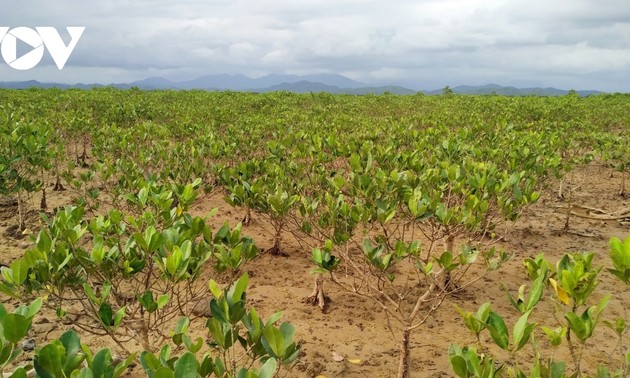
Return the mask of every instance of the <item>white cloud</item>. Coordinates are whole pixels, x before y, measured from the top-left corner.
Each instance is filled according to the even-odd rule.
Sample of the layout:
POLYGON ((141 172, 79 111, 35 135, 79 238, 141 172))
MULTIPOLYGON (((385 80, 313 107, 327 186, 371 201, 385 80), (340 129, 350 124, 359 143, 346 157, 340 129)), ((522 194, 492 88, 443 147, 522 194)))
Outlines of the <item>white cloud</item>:
POLYGON ((152 76, 161 76, 178 80, 214 73, 242 73, 259 76, 268 73, 313 73, 328 72, 345 73, 351 78, 378 83, 395 83, 429 89, 449 85, 495 82, 501 84, 522 83, 630 91, 630 83, 618 83, 618 77, 630 77, 630 10, 626 0, 610 0, 604 3, 593 0, 419 0, 394 0, 387 2, 375 0, 304 0, 288 2, 275 0, 227 0, 205 1, 137 0, 133 2, 118 0, 97 3, 62 0, 46 2, 26 1, 11 3, 3 13, 6 26, 87 26, 86 31, 62 73, 43 66, 21 74, 0 63, 0 80, 21 80, 27 77, 45 81, 121 82, 152 76))

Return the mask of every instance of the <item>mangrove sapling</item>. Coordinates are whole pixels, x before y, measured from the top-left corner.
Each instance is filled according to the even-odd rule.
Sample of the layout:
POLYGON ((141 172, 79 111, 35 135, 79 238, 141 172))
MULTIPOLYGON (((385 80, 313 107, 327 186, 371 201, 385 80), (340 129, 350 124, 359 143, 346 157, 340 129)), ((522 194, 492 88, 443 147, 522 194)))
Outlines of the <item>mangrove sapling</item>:
MULTIPOLYGON (((609 257, 614 267, 606 270, 618 279, 625 284, 625 293, 630 285, 630 236, 621 241, 619 238, 614 237, 610 239, 609 244, 610 248, 609 253, 609 257)), ((614 323, 606 322, 607 326, 615 332, 618 337, 618 341, 613 353, 618 350, 621 355, 621 365, 620 369, 624 377, 630 370, 630 351, 625 349, 624 338, 627 332, 627 328, 626 324, 628 319, 628 313, 624 296, 620 294, 619 298, 624 312, 624 317, 617 318, 614 323)))
POLYGON ((571 215, 573 199, 573 192, 574 192, 573 188, 569 187, 569 194, 567 204, 567 209, 566 213, 564 227, 563 226, 564 231, 569 230, 570 226, 570 223, 569 225, 571 215))
MULTIPOLYGON (((10 374, 5 372, 22 353, 21 342, 27 335, 30 329, 34 317, 40 309, 42 305, 42 298, 37 298, 29 305, 21 305, 10 314, 0 302, 0 377, 27 377, 27 372, 32 368, 27 365, 23 367, 18 367, 10 374)), ((3 276, 7 275, 11 279, 22 279, 25 278, 19 275, 24 272, 14 271, 3 267, 2 272, 3 276)), ((17 267, 13 263, 12 267, 17 267)))
POLYGON ((171 345, 164 345, 157 355, 147 351, 143 352, 140 357, 141 365, 149 377, 154 376, 186 377, 185 372, 202 377, 250 377, 269 378, 277 376, 283 368, 296 360, 300 352, 300 346, 293 341, 295 330, 291 323, 285 322, 276 327, 276 324, 283 314, 279 311, 264 321, 255 310, 246 305, 246 291, 249 277, 245 274, 232 284, 229 288, 221 289, 216 282, 210 280, 209 287, 214 297, 209 305, 212 315, 206 324, 210 338, 208 343, 212 348, 197 358, 204 344, 203 340, 200 336, 195 341, 187 334, 190 326, 190 320, 186 317, 181 317, 177 322, 171 338, 176 347, 185 347, 185 353, 178 357, 171 357, 171 345))
MULTIPOLYGON (((525 285, 520 286, 517 297, 509 296, 510 301, 521 317, 514 324, 511 340, 503 317, 491 310, 489 302, 482 305, 476 314, 458 309, 466 325, 477 337, 478 343, 481 344, 480 333, 487 329, 496 345, 510 353, 510 359, 504 366, 510 376, 556 378, 568 376, 579 377, 583 376, 582 360, 589 341, 597 328, 603 311, 610 299, 610 294, 605 295, 596 305, 587 305, 597 284, 597 277, 601 268, 594 268, 592 262, 594 253, 574 253, 564 255, 555 266, 551 264, 541 254, 535 259, 528 259, 524 262, 532 281, 528 294, 525 290, 525 285), (552 314, 558 326, 553 328, 528 322, 528 318, 537 307, 546 286, 552 290, 556 311, 552 314), (565 361, 555 361, 554 351, 564 342, 569 349, 574 368, 568 369, 565 361), (542 330, 552 349, 549 357, 544 345, 536 342, 534 330, 538 327, 542 330), (515 354, 527 343, 531 343, 533 350, 533 357, 524 358, 515 354), (561 306, 571 306, 569 310, 561 306), (570 376, 567 370, 573 370, 570 376)), ((452 368, 459 377, 468 377, 475 374, 475 364, 469 365, 463 364, 464 360, 476 359, 483 360, 484 355, 464 356, 460 351, 466 350, 455 345, 449 355, 452 368)), ((598 366, 598 376, 607 377, 622 377, 627 366, 625 355, 621 354, 621 368, 612 356, 609 365, 616 369, 611 373, 606 366, 598 366)), ((614 331, 620 340, 626 328, 623 319, 617 319, 614 323, 603 321, 614 331)), ((611 248, 621 252, 619 240, 611 240, 611 248)), ((626 270, 621 265, 614 264, 617 274, 626 270)), ((490 349, 484 348, 486 354, 490 354, 490 349)), ((615 258, 620 257, 614 252, 615 258)))
POLYGON ((46 189, 46 188, 44 185, 42 188, 42 194, 40 202, 40 210, 44 211, 45 210, 47 209, 46 189))
POLYGON ((225 197, 225 201, 230 205, 234 207, 245 207, 245 214, 241 222, 246 226, 249 225, 252 219, 251 212, 254 200, 258 191, 257 187, 252 188, 248 182, 243 181, 242 183, 228 185, 226 189, 229 191, 229 195, 225 197))
POLYGON ((218 168, 218 180, 228 192, 225 201, 230 205, 234 207, 245 207, 245 214, 241 222, 246 226, 250 224, 252 217, 252 211, 261 194, 263 194, 265 189, 262 184, 263 183, 254 177, 261 173, 261 168, 258 160, 253 159, 246 162, 242 162, 233 167, 224 167, 218 168))
POLYGON ((5 119, 0 124, 0 171, 0 194, 17 196, 18 208, 18 225, 20 230, 26 230, 26 215, 28 202, 26 198, 32 193, 40 190, 42 186, 42 173, 50 168, 48 149, 50 129, 46 124, 35 124, 20 118, 21 117, 10 109, 5 115, 5 119))
MULTIPOLYGON (((476 348, 467 346, 463 348, 456 344, 452 344, 449 348, 449 362, 456 375, 461 378, 476 377, 500 377, 503 370, 507 371, 509 376, 513 376, 521 378, 525 377, 516 354, 530 342, 534 344, 534 331, 537 325, 536 323, 528 323, 532 308, 521 315, 512 328, 511 338, 503 317, 492 310, 489 303, 484 303, 476 314, 458 309, 464 319, 466 327, 475 333, 479 344, 482 344, 479 335, 483 330, 488 330, 494 343, 502 349, 509 353, 510 357, 508 362, 496 367, 488 348, 480 347, 486 350, 479 355, 476 348)), ((558 378, 563 375, 536 374, 533 370, 531 377, 558 378)), ((537 362, 539 360, 538 351, 534 348, 537 362)), ((564 372, 564 366, 561 371, 564 372)))
MULTIPOLYGON (((317 219, 323 215, 319 213, 321 209, 329 205, 334 208, 340 201, 332 201, 331 196, 325 196, 330 203, 320 207, 320 203, 318 199, 311 199, 303 193, 300 197, 300 203, 298 207, 298 211, 291 213, 287 220, 288 224, 287 231, 291 233, 299 245, 301 250, 311 251, 311 257, 318 266, 324 266, 323 271, 319 268, 315 268, 311 273, 315 274, 315 278, 312 292, 305 300, 306 303, 319 306, 322 312, 325 312, 326 306, 330 298, 324 293, 324 273, 339 264, 340 260, 330 254, 330 252, 333 248, 327 243, 333 243, 328 237, 336 237, 336 243, 343 243, 347 240, 343 239, 348 235, 350 225, 346 223, 345 232, 341 233, 332 232, 319 226, 317 219), (322 249, 317 248, 324 244, 328 246, 322 249)), ((341 230, 338 223, 335 229, 341 230)), ((340 218, 339 223, 345 223, 340 218)))
POLYGON ((272 247, 268 252, 273 255, 279 255, 288 256, 282 250, 282 233, 284 228, 287 223, 287 219, 292 211, 295 204, 299 202, 299 195, 291 195, 277 186, 273 192, 267 193, 263 193, 255 204, 257 210, 269 219, 274 231, 274 243, 272 247))
POLYGON ((559 199, 563 200, 567 199, 563 190, 564 185, 568 191, 567 211, 565 219, 564 230, 569 230, 571 213, 574 196, 574 192, 580 187, 580 182, 584 182, 584 174, 580 175, 579 180, 576 177, 575 166, 587 166, 594 158, 591 143, 591 136, 588 132, 582 131, 576 132, 576 136, 572 139, 559 140, 558 147, 563 164, 560 165, 562 171, 557 173, 560 177, 560 187, 558 195, 559 199), (564 177, 565 173, 569 178, 564 177))
POLYGON ((620 173, 620 188, 618 194, 624 198, 626 195, 626 172, 630 162, 630 148, 627 144, 627 135, 618 135, 606 133, 602 133, 597 139, 601 141, 598 149, 599 149, 601 155, 600 159, 611 169, 609 177, 613 179, 615 171, 620 173))
POLYGON ((80 207, 70 207, 60 210, 34 240, 35 246, 18 259, 14 270, 27 273, 19 279, 9 280, 10 275, 4 275, 0 289, 10 295, 45 293, 59 316, 75 316, 74 325, 84 331, 110 337, 123 350, 129 353, 124 343, 132 340, 141 343, 143 350, 156 351, 169 337, 170 325, 178 316, 191 314, 195 306, 207 292, 202 276, 207 260, 214 260, 217 270, 239 270, 245 262, 256 256, 257 250, 251 239, 242 237, 238 225, 233 231, 226 225, 213 234, 203 218, 192 216, 186 212, 196 196, 196 183, 171 189, 149 183, 127 197, 133 207, 144 210, 137 215, 127 215, 115 210, 88 220, 84 216, 85 210, 80 207), (171 206, 176 196, 179 204, 175 209, 171 206), (94 328, 86 318, 99 325, 94 328), (81 306, 80 312, 71 304, 81 306))
POLYGON ((273 229, 272 235, 274 243, 268 252, 273 255, 279 255, 288 256, 282 249, 282 235, 296 204, 300 201, 300 197, 297 193, 299 184, 293 181, 291 177, 284 172, 287 168, 279 166, 273 159, 262 164, 258 165, 256 160, 252 160, 250 164, 240 163, 236 172, 227 170, 223 174, 223 180, 229 182, 228 189, 230 193, 226 198, 227 202, 234 206, 246 206, 246 218, 250 218, 250 209, 267 218, 273 229), (253 174, 256 170, 257 176, 253 184, 243 180, 248 176, 253 174), (240 175, 244 170, 247 174, 240 175), (239 177, 234 177, 235 172, 239 177))
MULTIPOLYGON (((549 278, 549 282, 556 295, 554 301, 557 311, 562 313, 567 322, 567 330, 566 338, 576 370, 579 371, 584 344, 592 335, 593 330, 599 319, 601 312, 606 305, 608 301, 605 297, 597 307, 590 307, 583 311, 581 316, 577 316, 578 309, 586 304, 591 294, 598 284, 597 276, 602 268, 594 268, 592 264, 594 253, 585 253, 566 254, 557 262, 554 276, 549 278), (571 306, 571 311, 564 312, 561 306, 571 306), (573 333, 580 345, 575 345, 571 337, 573 333)), ((557 317, 556 313, 553 314, 559 324, 563 323, 557 317)))
POLYGON ((70 329, 63 334, 57 339, 45 345, 41 348, 35 351, 35 355, 33 361, 34 369, 38 377, 106 377, 117 378, 126 372, 128 367, 133 363, 136 357, 136 353, 131 354, 127 359, 116 362, 109 348, 105 348, 93 353, 87 345, 81 342, 79 334, 74 330, 70 329))
MULTIPOLYGON (((371 299, 401 328, 398 378, 409 377, 410 339, 412 332, 426 323, 448 296, 471 285, 489 272, 498 268, 508 255, 493 248, 498 239, 476 240, 475 235, 490 235, 488 228, 497 223, 516 220, 520 209, 538 198, 530 178, 526 178, 524 171, 511 174, 498 169, 496 165, 465 160, 460 164, 438 161, 435 166, 416 173, 395 171, 385 172, 372 166, 373 159, 369 152, 363 162, 356 154, 349 158, 351 170, 347 178, 337 176, 329 182, 342 194, 322 200, 327 210, 318 223, 332 230, 333 239, 325 244, 323 249, 313 249, 313 260, 318 266, 316 273, 328 272, 332 281, 347 292, 371 299), (429 245, 426 251, 421 251, 420 244, 413 236, 423 234, 429 245), (336 273, 341 263, 350 272, 344 279, 336 273), (483 265, 482 271, 473 273, 470 267, 476 263, 483 265), (414 273, 402 273, 411 267, 414 273), (440 243, 444 243, 444 249, 437 248, 440 243), (460 248, 454 247, 461 238, 460 248), (362 254, 355 253, 356 249, 362 250, 362 254)), ((446 143, 449 156, 458 148, 465 148, 454 141, 446 143)))
MULTIPOLYGON (((334 271, 339 265, 342 260, 332 254, 334 249, 344 249, 347 255, 351 237, 354 233, 360 217, 360 207, 346 202, 347 198, 343 196, 334 197, 326 193, 321 198, 321 205, 319 200, 311 201, 305 198, 299 209, 300 219, 293 218, 294 221, 307 236, 303 237, 294 233, 300 244, 309 246, 312 252, 312 260, 318 267, 311 272, 315 275, 313 291, 306 299, 306 303, 319 306, 323 313, 330 298, 324 292, 324 273, 334 271), (320 245, 325 245, 322 249, 312 246, 313 241, 320 245)), ((348 274, 348 268, 345 264, 346 274, 348 274)))
POLYGON ((331 281, 347 292, 367 298, 376 303, 401 330, 400 338, 399 377, 409 377, 410 338, 413 331, 421 327, 436 312, 448 295, 461 290, 477 280, 479 276, 467 281, 462 279, 469 265, 479 257, 486 260, 487 271, 496 266, 494 251, 480 253, 467 245, 462 247, 461 252, 445 251, 439 258, 433 257, 424 264, 418 242, 408 243, 396 239, 394 249, 390 250, 385 242, 374 245, 371 240, 366 239, 363 248, 364 259, 360 261, 345 249, 335 249, 339 257, 332 256, 331 252, 333 245, 330 241, 321 249, 313 249, 313 261, 320 262, 316 273, 330 272, 331 281), (396 280, 398 275, 393 272, 407 263, 416 267, 419 281, 403 276, 402 280, 396 280), (339 264, 339 259, 348 265, 351 272, 349 282, 338 275, 335 271, 339 264), (451 285, 443 285, 447 272, 451 272, 451 285))
MULTIPOLYGON (((46 190, 49 185, 49 181, 50 177, 45 167, 41 167, 40 171, 40 175, 42 182, 41 189, 40 210, 45 211, 48 207, 46 194, 46 190)), ((54 158, 53 154, 50 154, 49 158, 51 162, 55 159, 54 158)), ((50 166, 47 167, 50 168, 50 166)))
POLYGON ((74 161, 80 168, 87 168, 89 167, 86 161, 89 158, 87 154, 87 144, 89 143, 90 135, 94 129, 88 113, 83 109, 76 109, 68 116, 70 117, 68 130, 73 138, 74 150, 74 161), (83 148, 80 155, 78 151, 79 147, 83 148))
POLYGON ((53 166, 55 178, 55 182, 53 187, 53 191, 65 191, 65 187, 63 185, 61 181, 61 171, 60 166, 63 164, 66 153, 64 146, 58 139, 56 145, 53 152, 53 166))

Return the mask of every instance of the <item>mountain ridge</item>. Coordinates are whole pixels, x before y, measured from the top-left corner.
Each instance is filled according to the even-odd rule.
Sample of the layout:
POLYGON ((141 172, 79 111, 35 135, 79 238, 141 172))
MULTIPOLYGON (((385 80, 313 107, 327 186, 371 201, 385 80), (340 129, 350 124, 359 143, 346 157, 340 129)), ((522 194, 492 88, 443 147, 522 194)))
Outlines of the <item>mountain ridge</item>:
MULTIPOLYGON (((160 77, 151 77, 129 83, 95 84, 79 84, 43 83, 35 80, 8 82, 0 82, 0 88, 26 89, 34 87, 67 89, 72 88, 87 89, 110 86, 121 89, 128 89, 134 87, 144 90, 155 90, 159 89, 174 90, 213 90, 218 91, 225 90, 255 92, 287 91, 296 93, 325 92, 340 94, 379 94, 388 93, 404 95, 422 93, 429 95, 439 95, 444 93, 446 89, 426 90, 416 90, 398 85, 372 85, 364 83, 336 74, 293 75, 277 74, 268 75, 257 78, 251 78, 241 74, 217 74, 201 76, 195 79, 177 82, 160 77)), ((452 92, 457 94, 523 96, 533 95, 540 96, 561 96, 567 94, 571 91, 550 87, 544 88, 540 87, 520 88, 495 84, 488 84, 479 86, 463 85, 450 88, 452 92)), ((604 93, 596 90, 577 90, 578 95, 585 96, 604 93)))

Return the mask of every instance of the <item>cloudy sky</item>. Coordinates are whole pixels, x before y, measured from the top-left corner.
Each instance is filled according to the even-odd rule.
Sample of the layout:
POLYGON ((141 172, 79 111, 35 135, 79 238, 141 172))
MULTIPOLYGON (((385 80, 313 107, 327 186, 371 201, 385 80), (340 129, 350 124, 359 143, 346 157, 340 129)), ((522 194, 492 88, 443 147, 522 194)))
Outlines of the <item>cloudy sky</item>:
POLYGON ((463 84, 476 85, 490 83, 521 86, 552 86, 567 89, 593 89, 630 92, 630 0, 509 0, 501 1, 465 0, 297 0, 289 1, 267 0, 113 0, 96 2, 63 0, 45 1, 1 1, 0 26, 54 26, 68 43, 69 39, 65 26, 86 26, 85 31, 63 70, 59 71, 47 54, 36 68, 26 71, 16 71, 0 60, 0 81, 30 80, 95 83, 126 82, 156 76, 178 81, 216 73, 243 73, 253 78, 272 73, 302 74, 337 73, 370 84, 399 84, 416 89, 432 89, 463 84))

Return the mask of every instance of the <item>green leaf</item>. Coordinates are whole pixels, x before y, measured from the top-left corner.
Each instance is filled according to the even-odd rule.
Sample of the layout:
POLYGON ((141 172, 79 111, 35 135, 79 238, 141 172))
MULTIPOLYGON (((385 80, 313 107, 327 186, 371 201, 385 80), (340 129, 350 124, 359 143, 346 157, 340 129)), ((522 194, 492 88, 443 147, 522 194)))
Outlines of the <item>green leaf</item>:
POLYGON ((198 372, 202 377, 206 377, 211 375, 213 372, 215 368, 214 363, 211 356, 206 353, 203 357, 198 372))
POLYGON ((183 316, 178 319, 178 320, 175 327, 174 333, 179 334, 184 334, 188 332, 188 329, 190 324, 190 320, 187 316, 183 316))
POLYGON ((95 304, 99 306, 100 302, 99 298, 96 297, 95 293, 92 288, 88 283, 84 283, 83 286, 84 291, 90 301, 95 304))
POLYGON ((101 290, 100 296, 101 302, 106 302, 109 297, 110 292, 112 287, 111 282, 107 281, 103 283, 101 290))
POLYGON ((227 293, 227 299, 231 306, 232 305, 241 300, 247 288, 248 282, 248 278, 249 278, 247 273, 244 273, 239 279, 236 283, 231 286, 227 293))
POLYGON ((263 365, 259 371, 258 374, 258 378, 272 378, 274 375, 276 371, 277 367, 277 361, 273 358, 269 358, 263 365))
POLYGON ((555 329, 551 329, 545 326, 540 327, 546 335, 549 340, 551 345, 555 347, 559 346, 562 342, 562 340, 566 334, 567 330, 567 329, 563 327, 559 327, 555 329))
POLYGON ((144 187, 140 189, 138 194, 137 197, 140 202, 142 205, 146 205, 148 198, 149 192, 147 187, 144 187))
POLYGON ((531 286, 529 296, 525 308, 526 312, 532 310, 540 300, 542 296, 543 292, 545 275, 543 273, 533 281, 531 286))
POLYGON ((198 364, 194 355, 190 352, 186 352, 176 361, 175 366, 175 376, 179 378, 196 378, 197 372, 198 364))
POLYGON ((164 307, 169 302, 170 298, 171 297, 167 294, 163 294, 159 296, 157 300, 157 308, 160 309, 164 307))
POLYGON ((436 208, 435 213, 435 214, 438 218, 440 221, 440 222, 444 224, 447 219, 448 211, 443 203, 439 203, 436 208))
POLYGON ((230 231, 230 228, 228 223, 226 223, 216 232, 215 236, 215 240, 218 241, 222 240, 228 236, 230 231))
POLYGON ((66 356, 66 361, 63 368, 66 375, 70 375, 73 371, 77 371, 86 358, 86 355, 80 353, 70 357, 71 356, 66 356))
POLYGON ((504 321, 501 316, 494 312, 490 312, 487 322, 487 327, 489 330, 493 339, 498 346, 507 351, 509 344, 508 331, 504 321))
POLYGON ((630 269, 620 270, 613 269, 607 268, 608 269, 605 269, 618 278, 623 282, 627 284, 630 283, 630 269))
POLYGON ((6 364, 11 362, 12 358, 12 356, 16 351, 19 352, 21 348, 16 348, 16 345, 15 345, 11 343, 7 343, 2 347, 0 347, 0 366, 2 366, 6 364))
POLYGON ((512 339, 513 337, 513 343, 516 347, 516 350, 520 349, 521 342, 524 345, 528 340, 530 334, 526 334, 526 329, 528 325, 527 323, 529 315, 531 314, 531 309, 522 315, 515 324, 513 330, 512 339))
POLYGON ((114 322, 113 326, 114 328, 118 328, 122 322, 126 310, 126 306, 122 306, 115 314, 114 317, 114 322))
POLYGON ((81 343, 78 334, 72 329, 65 332, 59 339, 65 349, 66 355, 65 359, 65 363, 63 367, 64 372, 68 375, 69 374, 76 369, 78 369, 81 363, 85 360, 86 356, 81 352, 81 343))
POLYGON ((225 313, 223 306, 219 303, 223 303, 225 302, 220 302, 216 299, 212 299, 210 302, 210 307, 213 318, 216 319, 222 323, 229 323, 228 317, 230 315, 225 313))
POLYGON ((161 364, 165 366, 173 366, 170 362, 171 345, 167 344, 160 349, 159 358, 161 364))
POLYGON ((24 316, 17 314, 12 313, 4 316, 2 320, 2 325, 4 332, 4 336, 6 340, 12 343, 17 343, 26 336, 30 328, 31 324, 31 319, 27 318, 24 316))
POLYGON ((75 370, 71 376, 71 378, 94 378, 93 374, 90 368, 88 367, 84 367, 77 375, 75 370))
MULTIPOLYGON (((10 272, 11 280, 7 280, 15 285, 19 286, 23 283, 27 276, 29 268, 26 262, 22 259, 16 259, 10 266, 10 272)), ((3 276, 7 277, 4 273, 7 269, 2 269, 3 276)))
POLYGON ((372 167, 373 159, 372 153, 369 151, 368 150, 367 156, 367 160, 366 165, 364 171, 366 173, 368 173, 371 167, 372 167))
MULTIPOLYGON (((175 375, 173 371, 166 367, 161 367, 154 372, 152 378, 175 378, 176 376, 175 375)), ((177 377, 177 378, 181 378, 179 377, 177 377)))
POLYGON ((270 316, 265 323, 266 326, 270 326, 274 324, 282 317, 283 313, 282 311, 278 311, 270 316))
POLYGON ((565 315, 570 327, 569 327, 572 332, 577 336, 579 340, 584 341, 590 336, 589 333, 588 327, 584 320, 576 315, 575 313, 571 312, 567 312, 565 315))
POLYGON ((159 360, 158 359, 154 354, 147 351, 145 351, 140 354, 140 362, 143 368, 147 374, 158 369, 161 365, 159 360))
POLYGON ((81 344, 80 339, 78 335, 74 329, 70 329, 61 335, 59 339, 63 345, 66 351, 66 356, 73 356, 78 353, 81 349, 81 344))
POLYGON ((112 306, 108 303, 102 303, 99 308, 98 315, 99 315, 99 319, 105 327, 111 327, 114 325, 113 320, 113 313, 112 306))
POLYGON ((104 348, 95 354, 92 363, 92 369, 94 377, 105 377, 103 378, 112 377, 114 369, 112 357, 111 352, 108 348, 104 348))
POLYGON ((623 317, 619 317, 615 320, 615 324, 607 320, 604 320, 604 323, 619 336, 621 336, 624 332, 626 327, 625 323, 625 319, 623 317))
POLYGON ((321 250, 317 248, 313 248, 312 253, 312 261, 316 264, 320 266, 323 264, 323 254, 321 250))
POLYGON ((142 306, 147 312, 151 313, 157 310, 157 303, 155 303, 152 292, 151 291, 147 291, 141 296, 138 294, 136 294, 136 297, 142 306))
POLYGON ((284 338, 285 344, 286 345, 288 346, 292 343, 295 332, 295 328, 291 323, 285 322, 280 325, 280 331, 284 338))
POLYGON ((519 344, 517 345, 516 346, 516 350, 520 350, 521 349, 526 345, 529 340, 532 333, 535 329, 537 325, 536 323, 531 323, 526 326, 523 336, 520 340, 519 344))
POLYGON ((93 359, 93 355, 91 351, 87 345, 83 343, 81 345, 81 349, 86 357, 86 362, 88 366, 92 366, 93 359))
POLYGON ((117 378, 121 376, 124 372, 134 361, 136 357, 137 353, 138 352, 134 352, 123 361, 120 362, 115 366, 113 374, 113 378, 117 378))
POLYGON ((34 317, 38 312, 41 309, 43 302, 42 298, 37 298, 27 307, 27 311, 25 315, 29 319, 34 317))
POLYGON ((38 250, 42 251, 42 252, 46 253, 50 252, 52 245, 52 240, 46 230, 43 230, 39 232, 39 233, 36 241, 38 250))
POLYGON ((467 378, 471 375, 469 375, 466 361, 462 356, 456 355, 454 355, 450 357, 449 361, 454 372, 458 377, 463 378, 467 378))
POLYGON ((220 287, 217 282, 211 279, 209 282, 209 289, 214 297, 218 299, 220 299, 222 296, 222 291, 220 287))
POLYGON ((13 373, 7 378, 27 378, 27 371, 22 367, 20 367, 13 371, 13 373))
POLYGON ((263 346, 268 353, 273 357, 281 359, 284 355, 286 351, 286 346, 284 337, 278 329, 273 326, 269 325, 263 329, 263 336, 262 340, 263 346))
POLYGON ((618 238, 614 237, 610 239, 610 250, 609 255, 616 269, 607 269, 625 283, 630 284, 630 237, 628 237, 622 242, 618 238))
POLYGON ((350 156, 349 161, 350 167, 356 172, 360 172, 362 169, 360 161, 361 161, 360 156, 354 153, 350 156))
POLYGON ((550 378, 561 378, 565 377, 566 365, 566 363, 562 361, 558 361, 560 362, 553 362, 551 365, 550 374, 550 378))
POLYGON ((624 260, 623 246, 621 240, 616 237, 612 237, 609 241, 610 250, 609 254, 613 263, 615 267, 620 268, 625 267, 624 260))
POLYGON ((195 354, 202 348, 203 344, 203 339, 200 337, 198 337, 195 343, 193 343, 189 336, 185 335, 183 337, 184 344, 187 350, 194 354, 195 354))
MULTIPOLYGON (((487 317, 487 313, 480 318, 475 316, 472 312, 461 309, 460 307, 454 304, 456 310, 464 320, 464 323, 468 329, 477 335, 479 335, 482 330, 485 329, 485 324, 487 317)), ((478 311, 478 314, 483 314, 482 310, 485 306, 489 311, 489 302, 484 303, 478 311)))
POLYGON ((236 375, 236 378, 258 378, 257 374, 253 373, 255 372, 250 371, 245 368, 240 368, 236 375))
POLYGON ((62 353, 54 342, 43 347, 34 357, 34 368, 40 378, 52 378, 63 377, 62 366, 62 353))
POLYGON ((226 335, 229 331, 229 328, 226 324, 228 323, 227 320, 221 321, 216 318, 212 318, 208 320, 206 325, 213 339, 220 347, 224 348, 228 348, 231 344, 226 335))
POLYGON ((187 185, 186 185, 183 192, 182 193, 181 198, 183 201, 184 202, 189 202, 193 197, 194 193, 194 189, 193 185, 189 184, 187 185))
POLYGON ((182 256, 182 252, 179 246, 175 245, 170 255, 166 258, 166 262, 165 266, 167 271, 171 277, 176 277, 176 274, 182 264, 183 257, 182 256))

